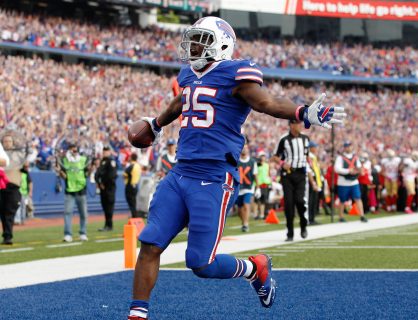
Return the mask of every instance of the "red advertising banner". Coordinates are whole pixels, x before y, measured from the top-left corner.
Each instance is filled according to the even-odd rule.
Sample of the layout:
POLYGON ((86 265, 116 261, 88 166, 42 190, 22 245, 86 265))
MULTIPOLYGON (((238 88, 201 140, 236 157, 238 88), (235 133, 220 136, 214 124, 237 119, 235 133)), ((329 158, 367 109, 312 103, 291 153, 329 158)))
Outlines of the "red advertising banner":
POLYGON ((363 1, 335 0, 286 0, 285 13, 289 14, 318 16, 366 19, 400 20, 418 21, 418 2, 404 2, 382 1, 373 1, 367 0, 363 1))

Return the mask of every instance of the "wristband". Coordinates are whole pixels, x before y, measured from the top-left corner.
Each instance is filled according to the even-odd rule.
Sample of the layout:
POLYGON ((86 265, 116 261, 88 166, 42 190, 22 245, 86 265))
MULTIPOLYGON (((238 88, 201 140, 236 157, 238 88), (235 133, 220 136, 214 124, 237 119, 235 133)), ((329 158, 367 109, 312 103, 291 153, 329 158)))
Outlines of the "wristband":
POLYGON ((299 108, 298 106, 295 112, 295 117, 297 121, 300 121, 300 109, 304 107, 303 106, 299 106, 299 108))
POLYGON ((159 125, 157 118, 154 118, 152 121, 152 123, 154 127, 154 129, 158 132, 160 131, 162 127, 159 125))
POLYGON ((300 106, 296 109, 295 116, 297 121, 303 121, 304 119, 304 117, 305 111, 310 107, 307 105, 302 106, 304 105, 300 106))

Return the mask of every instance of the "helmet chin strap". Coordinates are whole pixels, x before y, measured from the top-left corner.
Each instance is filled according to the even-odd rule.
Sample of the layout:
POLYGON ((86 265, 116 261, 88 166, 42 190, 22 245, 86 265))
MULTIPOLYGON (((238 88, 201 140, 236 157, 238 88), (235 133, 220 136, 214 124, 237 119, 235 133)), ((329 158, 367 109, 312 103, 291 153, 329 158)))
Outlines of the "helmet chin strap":
POLYGON ((191 66, 196 70, 200 70, 202 69, 209 63, 206 58, 199 58, 201 59, 191 60, 190 62, 191 66))

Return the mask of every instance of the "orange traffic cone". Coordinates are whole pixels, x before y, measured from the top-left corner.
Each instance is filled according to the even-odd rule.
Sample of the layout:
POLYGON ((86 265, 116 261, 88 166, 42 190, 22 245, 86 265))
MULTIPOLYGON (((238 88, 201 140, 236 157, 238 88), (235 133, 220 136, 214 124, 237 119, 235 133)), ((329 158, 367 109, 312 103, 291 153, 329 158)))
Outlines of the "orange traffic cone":
POLYGON ((274 224, 279 224, 280 222, 279 218, 278 218, 274 209, 271 209, 268 213, 268 214, 265 220, 265 223, 274 224))
POLYGON ((360 215, 360 213, 357 207, 356 203, 353 203, 351 210, 349 211, 349 215, 353 215, 355 216, 360 215))

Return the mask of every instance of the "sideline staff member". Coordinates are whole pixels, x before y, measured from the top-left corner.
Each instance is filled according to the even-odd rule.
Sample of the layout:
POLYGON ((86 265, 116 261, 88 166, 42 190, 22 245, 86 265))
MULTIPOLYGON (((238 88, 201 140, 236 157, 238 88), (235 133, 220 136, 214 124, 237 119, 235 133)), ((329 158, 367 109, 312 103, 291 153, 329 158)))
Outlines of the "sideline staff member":
POLYGON ((285 212, 287 227, 287 237, 286 241, 293 241, 294 233, 294 227, 295 205, 300 218, 301 238, 307 238, 307 197, 307 169, 308 163, 307 163, 309 139, 307 135, 301 134, 302 128, 302 122, 295 120, 289 120, 289 133, 285 135, 280 139, 277 151, 275 156, 275 160, 282 164, 282 182, 284 194, 285 208, 285 212))
POLYGON ((2 244, 8 245, 12 245, 13 231, 13 225, 16 212, 19 207, 21 199, 20 189, 21 181, 21 174, 20 170, 25 160, 25 153, 16 148, 14 140, 12 135, 8 134, 4 136, 2 141, 5 153, 9 159, 8 165, 4 169, 5 179, 6 184, 5 188, 0 191, 0 214, 2 222, 3 232, 3 240, 2 244))
POLYGON ((105 226, 97 231, 112 231, 113 227, 113 216, 115 201, 117 170, 116 162, 112 156, 110 147, 106 145, 103 149, 103 153, 99 168, 97 169, 95 179, 98 186, 100 190, 100 195, 101 203, 105 216, 105 226))
POLYGON ((132 217, 134 218, 139 216, 136 206, 136 198, 138 191, 138 186, 141 175, 141 167, 137 161, 138 157, 137 153, 133 153, 130 157, 130 162, 123 174, 125 183, 125 195, 132 217))
POLYGON ((63 160, 62 166, 60 169, 60 176, 65 179, 64 222, 64 242, 73 242, 72 231, 72 219, 74 206, 76 203, 80 216, 80 228, 79 232, 81 241, 88 241, 87 232, 87 219, 88 215, 87 210, 87 199, 86 195, 87 183, 87 177, 89 168, 88 157, 79 154, 77 146, 74 144, 70 144, 63 160))

